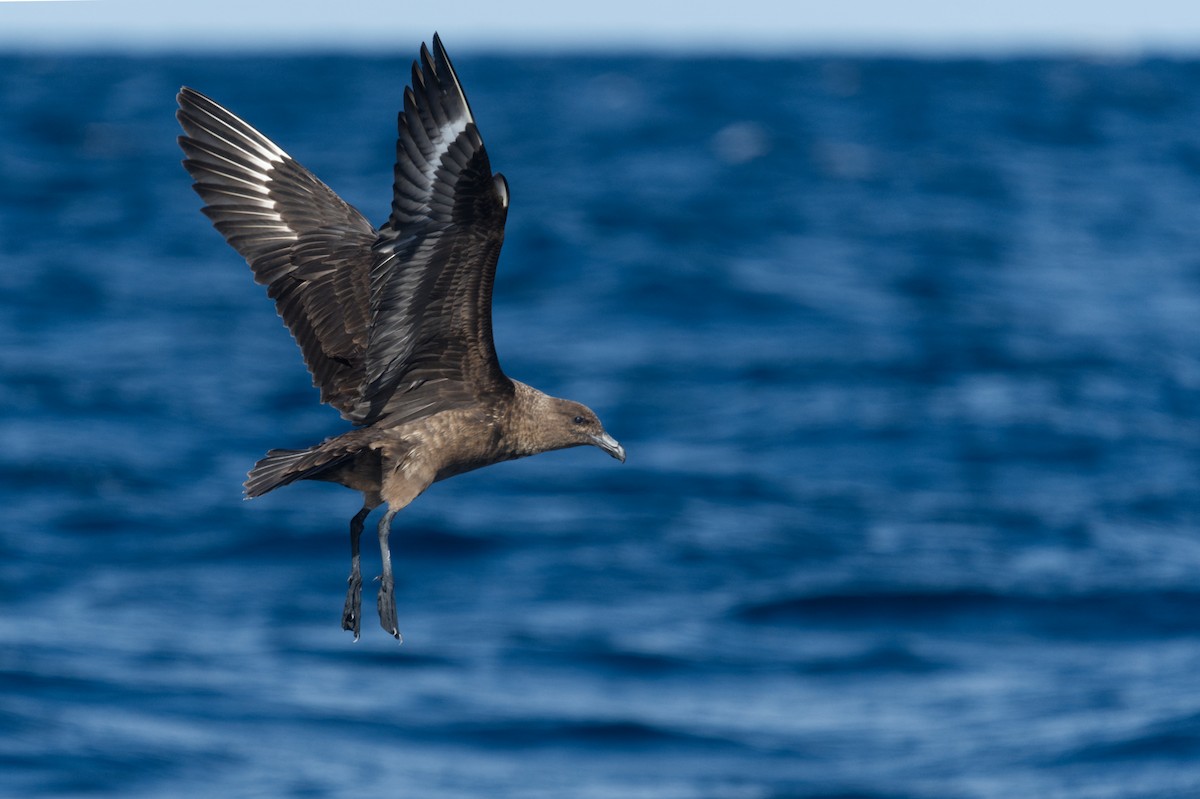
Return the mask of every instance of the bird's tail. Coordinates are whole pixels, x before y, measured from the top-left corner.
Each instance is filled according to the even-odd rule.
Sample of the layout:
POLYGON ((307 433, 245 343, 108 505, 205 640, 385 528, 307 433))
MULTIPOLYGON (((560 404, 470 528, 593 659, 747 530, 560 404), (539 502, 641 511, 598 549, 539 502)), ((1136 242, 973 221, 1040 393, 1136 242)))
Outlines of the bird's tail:
POLYGON ((361 455, 380 434, 372 428, 357 428, 328 439, 317 445, 304 450, 282 449, 272 449, 252 468, 244 485, 246 499, 260 496, 277 488, 302 479, 328 479, 321 474, 361 455))
POLYGON ((244 484, 246 499, 260 496, 277 488, 307 477, 332 465, 328 456, 324 454, 319 446, 304 450, 272 449, 251 469, 244 484))

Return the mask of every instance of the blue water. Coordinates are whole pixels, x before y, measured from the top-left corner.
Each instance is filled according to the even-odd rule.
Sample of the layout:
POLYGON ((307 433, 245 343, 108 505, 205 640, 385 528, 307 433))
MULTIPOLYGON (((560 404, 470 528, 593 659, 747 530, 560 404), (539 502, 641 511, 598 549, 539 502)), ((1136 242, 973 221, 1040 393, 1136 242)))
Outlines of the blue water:
MULTIPOLYGON (((415 41, 396 57, 0 57, 0 761, 0 795, 19 797, 497 797, 519 799, 1079 798, 1200 797, 1200 62, 1181 60, 664 59, 635 57, 487 57, 465 53, 456 59, 496 168, 509 178, 513 201, 495 295, 496 342, 509 375, 592 406, 630 453, 624 467, 594 449, 563 451, 438 483, 397 518, 393 537, 402 646, 375 626, 369 587, 361 642, 339 629, 356 493, 306 482, 244 504, 239 483, 267 448, 308 446, 345 425, 319 404, 297 351, 247 268, 201 215, 175 144, 174 91, 190 84, 242 114, 378 223, 387 214, 395 116, 415 41)), ((365 547, 365 572, 378 573, 374 544, 365 547)))

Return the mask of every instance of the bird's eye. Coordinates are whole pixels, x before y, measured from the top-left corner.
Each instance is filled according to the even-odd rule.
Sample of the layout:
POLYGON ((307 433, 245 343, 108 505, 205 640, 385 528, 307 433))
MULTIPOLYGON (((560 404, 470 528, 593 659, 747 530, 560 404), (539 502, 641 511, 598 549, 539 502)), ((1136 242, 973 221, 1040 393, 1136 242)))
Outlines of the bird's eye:
POLYGON ((581 416, 575 416, 573 420, 573 424, 579 425, 584 423, 584 418, 581 416))

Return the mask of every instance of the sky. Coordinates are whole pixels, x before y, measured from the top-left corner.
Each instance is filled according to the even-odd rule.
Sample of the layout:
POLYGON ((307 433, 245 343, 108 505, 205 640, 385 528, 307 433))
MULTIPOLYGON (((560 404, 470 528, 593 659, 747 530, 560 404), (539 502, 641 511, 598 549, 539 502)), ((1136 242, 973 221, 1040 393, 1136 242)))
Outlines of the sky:
POLYGON ((435 29, 459 48, 519 50, 540 49, 637 49, 721 51, 885 51, 950 53, 1060 51, 1130 54, 1167 51, 1200 54, 1200 2, 1196 0, 1141 0, 1134 2, 1103 0, 803 0, 705 0, 662 2, 658 0, 502 0, 454 2, 387 0, 0 0, 0 50, 65 47, 110 50, 229 49, 337 49, 410 50, 414 41, 427 39, 435 29))

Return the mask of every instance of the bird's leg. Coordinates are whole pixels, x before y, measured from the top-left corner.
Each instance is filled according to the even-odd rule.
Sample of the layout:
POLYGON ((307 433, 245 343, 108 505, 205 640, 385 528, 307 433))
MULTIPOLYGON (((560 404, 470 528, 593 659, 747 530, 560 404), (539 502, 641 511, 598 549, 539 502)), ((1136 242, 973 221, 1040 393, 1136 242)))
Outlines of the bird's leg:
POLYGON ((344 630, 352 631, 356 642, 360 636, 361 614, 361 592, 362 582, 360 570, 360 537, 364 527, 365 520, 374 507, 368 503, 352 518, 350 525, 350 535, 352 558, 352 567, 348 582, 348 588, 343 611, 342 626, 344 630))
POLYGON ((398 640, 403 640, 397 628, 397 618, 394 594, 394 583, 388 539, 390 532, 390 525, 397 510, 390 506, 380 521, 378 529, 378 533, 382 560, 382 569, 381 582, 377 601, 381 627, 398 640))
POLYGON ((377 496, 380 502, 386 502, 387 508, 379 522, 378 531, 382 564, 382 572, 377 602, 381 627, 399 641, 402 639, 397 627, 393 575, 389 545, 390 526, 396 513, 405 507, 432 483, 437 471, 412 456, 411 444, 401 441, 392 443, 394 451, 383 448, 381 490, 377 496))

